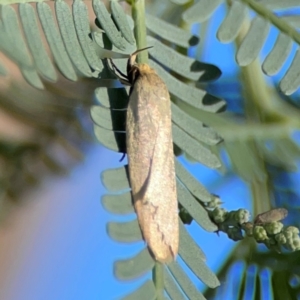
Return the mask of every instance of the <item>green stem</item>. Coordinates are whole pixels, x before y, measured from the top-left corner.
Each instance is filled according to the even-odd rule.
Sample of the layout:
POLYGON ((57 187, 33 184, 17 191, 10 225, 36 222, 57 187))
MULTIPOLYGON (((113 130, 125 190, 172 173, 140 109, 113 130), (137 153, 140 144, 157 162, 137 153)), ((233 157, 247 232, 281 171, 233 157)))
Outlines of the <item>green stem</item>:
MULTIPOLYGON (((146 34, 145 13, 145 4, 144 0, 132 0, 132 15, 134 22, 134 33, 136 41, 137 49, 141 49, 147 47, 146 34)), ((148 53, 147 51, 143 51, 138 54, 137 61, 139 63, 148 63, 148 53)))
POLYGON ((287 23, 287 22, 273 14, 272 11, 267 8, 263 5, 253 0, 243 0, 241 1, 245 3, 259 15, 260 15, 265 19, 267 20, 280 30, 281 32, 285 33, 292 38, 298 44, 300 44, 300 33, 295 29, 287 23))
MULTIPOLYGON (((250 123, 255 122, 259 124, 266 122, 266 112, 260 104, 260 98, 267 103, 271 103, 271 96, 268 90, 268 88, 262 74, 259 61, 257 60, 247 66, 241 68, 241 75, 243 83, 245 107, 245 114, 250 123)), ((253 178, 252 182, 250 183, 253 200, 254 210, 255 214, 271 209, 270 200, 270 193, 268 183, 268 176, 263 179, 257 180, 257 178, 253 178)), ((251 148, 257 160, 260 161, 260 164, 267 174, 265 163, 259 150, 254 140, 249 140, 246 146, 251 148)), ((250 23, 248 16, 245 20, 241 30, 235 41, 238 48, 242 42, 244 37, 247 33, 250 23)))
POLYGON ((156 262, 153 271, 153 280, 156 288, 157 296, 156 300, 163 300, 164 298, 164 265, 158 262, 156 262))

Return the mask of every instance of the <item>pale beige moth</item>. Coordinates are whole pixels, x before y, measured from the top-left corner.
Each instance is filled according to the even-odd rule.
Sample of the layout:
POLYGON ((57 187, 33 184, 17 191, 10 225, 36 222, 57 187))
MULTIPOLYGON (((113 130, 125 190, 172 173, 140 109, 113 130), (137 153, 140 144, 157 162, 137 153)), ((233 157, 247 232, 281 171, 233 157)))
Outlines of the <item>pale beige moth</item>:
POLYGON ((170 97, 168 90, 164 82, 148 64, 135 64, 137 54, 146 49, 142 49, 133 53, 128 60, 127 67, 127 75, 123 74, 111 61, 112 67, 122 83, 131 85, 126 123, 126 145, 128 160, 129 176, 134 205, 141 231, 151 253, 157 261, 165 263, 174 260, 178 252, 179 240, 178 205, 177 200, 176 183, 173 148, 170 97))

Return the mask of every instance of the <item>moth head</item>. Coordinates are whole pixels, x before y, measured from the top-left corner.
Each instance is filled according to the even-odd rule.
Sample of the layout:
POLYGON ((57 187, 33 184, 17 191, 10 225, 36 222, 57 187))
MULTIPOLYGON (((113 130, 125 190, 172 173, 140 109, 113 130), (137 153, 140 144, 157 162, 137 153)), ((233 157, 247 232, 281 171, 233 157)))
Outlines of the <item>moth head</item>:
POLYGON ((148 47, 136 50, 135 52, 131 54, 128 60, 127 65, 127 74, 129 81, 129 82, 133 83, 135 81, 136 75, 138 71, 137 65, 136 62, 137 55, 141 52, 153 47, 154 46, 150 46, 148 47))

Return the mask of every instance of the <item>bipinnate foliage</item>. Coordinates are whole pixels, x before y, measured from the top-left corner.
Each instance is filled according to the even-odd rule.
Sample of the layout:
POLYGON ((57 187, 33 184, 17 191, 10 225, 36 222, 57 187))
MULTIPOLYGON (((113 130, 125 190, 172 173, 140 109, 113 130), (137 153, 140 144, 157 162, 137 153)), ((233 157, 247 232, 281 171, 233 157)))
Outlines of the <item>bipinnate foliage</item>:
MULTIPOLYGON (((216 199, 183 166, 177 156, 183 152, 193 160, 214 169, 222 167, 217 153, 211 152, 222 140, 219 134, 207 125, 211 125, 215 128, 228 128, 228 122, 214 114, 224 110, 226 102, 196 87, 203 82, 217 79, 222 73, 216 66, 200 62, 185 55, 189 47, 197 45, 199 39, 188 31, 148 14, 146 18, 146 25, 149 31, 147 38, 148 46, 154 46, 149 52, 151 58, 149 63, 166 83, 172 99, 172 125, 179 208, 181 212, 179 261, 164 266, 155 262, 146 247, 137 255, 115 263, 115 276, 122 280, 137 278, 147 272, 153 272, 154 276, 123 299, 164 299, 164 290, 171 299, 205 299, 181 267, 185 264, 208 287, 214 288, 219 285, 218 277, 205 265, 205 255, 188 232, 183 223, 189 223, 193 220, 205 230, 213 232, 219 228, 212 220, 208 209, 209 203, 216 199)), ((70 81, 80 81, 84 78, 97 81, 98 87, 95 91, 96 104, 91 109, 95 135, 101 144, 114 151, 126 153, 125 131, 126 109, 128 102, 128 90, 119 85, 117 80, 107 67, 105 58, 112 57, 119 68, 124 71, 128 55, 136 49, 136 42, 132 33, 133 21, 124 11, 119 2, 115 0, 110 1, 110 13, 101 0, 94 0, 90 3, 79 0, 68 2, 59 0, 54 3, 54 11, 48 2, 39 2, 34 6, 29 3, 21 3, 14 7, 5 4, 1 5, 0 38, 0 50, 17 65, 21 73, 28 83, 39 90, 48 85, 47 81, 54 83, 59 79, 54 66, 58 68, 61 74, 70 81), (95 23, 99 28, 90 28, 90 18, 96 19, 95 23), (88 6, 92 4, 94 15, 89 15, 88 6)), ((269 75, 276 74, 281 68, 289 53, 292 41, 299 44, 299 34, 289 19, 272 15, 272 9, 281 9, 295 5, 295 1, 270 1, 238 0, 229 2, 228 13, 218 32, 218 37, 221 42, 229 42, 234 40, 242 27, 248 7, 257 13, 238 49, 236 59, 240 66, 247 66, 256 59, 267 35, 270 23, 280 31, 277 42, 263 64, 263 71, 269 75)), ((125 215, 134 214, 126 165, 120 168, 103 172, 102 182, 110 193, 102 198, 102 203, 106 209, 117 215, 125 215)), ((236 169, 248 181, 263 177, 260 162, 252 153, 252 143, 241 143, 238 137, 236 142, 224 144, 236 169)), ((177 5, 183 5, 182 19, 189 23, 202 22, 208 19, 223 0, 200 0, 186 9, 189 0, 171 0, 177 5)), ((107 226, 108 234, 117 241, 131 243, 143 240, 137 220, 129 222, 110 222, 107 226)), ((292 94, 300 86, 298 51, 293 62, 281 82, 280 87, 285 94, 292 94)), ((290 139, 287 139, 292 153, 296 155, 300 152, 290 139)), ((7 76, 9 71, 0 62, 0 75, 7 76)), ((283 152, 277 149, 280 145, 276 142, 275 147, 279 152, 273 155, 277 160, 283 152)), ((270 151, 261 143, 262 152, 268 152, 267 157, 271 157, 270 151)))
MULTIPOLYGON (((216 9, 224 2, 228 2, 228 12, 217 32, 217 37, 221 43, 228 43, 234 41, 241 30, 246 30, 247 32, 236 53, 236 62, 241 66, 246 66, 253 62, 258 56, 269 33, 270 26, 275 26, 279 31, 277 39, 272 49, 262 64, 262 69, 266 75, 274 75, 278 73, 291 52, 293 42, 299 46, 300 42, 300 34, 297 30, 298 24, 298 19, 296 14, 283 13, 289 9, 295 8, 300 6, 299 2, 294 0, 281 1, 275 0, 263 0, 259 1, 251 0, 230 0, 226 1, 218 0, 200 0, 188 8, 182 15, 183 20, 189 23, 196 23, 203 22, 209 19, 216 9), (253 10, 257 15, 252 19, 249 29, 244 27, 245 21, 248 18, 249 10, 253 10)), ((281 80, 279 87, 284 94, 289 95, 296 91, 300 85, 300 76, 298 71, 300 67, 300 60, 299 51, 297 51, 290 66, 281 80)))
MULTIPOLYGON (((99 105, 93 106, 91 110, 92 119, 95 123, 95 134, 99 141, 105 146, 113 150, 126 153, 124 121, 128 99, 126 88, 112 88, 116 82, 106 67, 104 58, 108 56, 115 58, 116 64, 123 68, 126 62, 124 58, 136 48, 132 32, 132 21, 116 1, 110 1, 111 15, 100 0, 91 1, 97 19, 96 24, 102 28, 91 33, 86 2, 75 0, 72 5, 72 10, 66 1, 56 1, 54 6, 56 18, 47 2, 38 2, 35 9, 30 3, 22 3, 17 6, 19 16, 14 7, 7 5, 1 6, 0 50, 17 65, 27 82, 38 89, 45 89, 44 79, 54 82, 58 79, 53 63, 46 49, 42 34, 44 34, 56 66, 68 80, 75 81, 82 77, 91 77, 98 78, 100 88, 94 92, 99 105), (39 22, 43 31, 37 28, 39 22)), ((183 111, 176 103, 184 102, 192 107, 213 113, 224 110, 225 102, 208 94, 204 91, 189 85, 169 73, 170 70, 193 81, 213 80, 220 76, 220 70, 212 65, 204 64, 183 55, 163 44, 163 40, 187 48, 199 40, 188 32, 168 23, 168 31, 163 30, 165 26, 150 30, 163 37, 161 41, 149 36, 148 43, 154 47, 150 54, 153 59, 150 63, 165 81, 174 100, 172 106, 174 142, 177 148, 182 149, 196 160, 212 168, 218 168, 220 164, 219 159, 204 145, 216 145, 221 139, 217 133, 183 111)), ((139 289, 133 292, 127 299, 151 299, 161 294, 164 289, 173 298, 186 296, 192 299, 204 298, 185 273, 177 261, 165 267, 159 266, 154 260, 146 247, 141 253, 134 257, 115 263, 115 273, 117 278, 125 280, 135 278, 154 269, 159 276, 153 281, 148 281, 139 289), (159 292, 157 287, 162 285, 163 289, 159 292)), ((200 226, 209 231, 214 231, 218 228, 210 219, 201 201, 208 202, 213 198, 184 168, 177 160, 176 165, 177 174, 178 196, 180 203, 200 226)), ((104 207, 117 214, 134 213, 126 167, 115 170, 107 170, 102 174, 103 182, 109 191, 117 191, 117 195, 107 195, 103 200, 104 207)), ((180 244, 179 255, 184 263, 208 286, 213 288, 219 285, 219 281, 212 271, 206 267, 204 254, 181 223, 180 228, 180 244)), ((111 237, 121 242, 132 242, 141 240, 142 236, 137 221, 126 223, 112 222, 108 224, 108 232, 111 237)), ((150 25, 161 21, 149 15, 150 25)))

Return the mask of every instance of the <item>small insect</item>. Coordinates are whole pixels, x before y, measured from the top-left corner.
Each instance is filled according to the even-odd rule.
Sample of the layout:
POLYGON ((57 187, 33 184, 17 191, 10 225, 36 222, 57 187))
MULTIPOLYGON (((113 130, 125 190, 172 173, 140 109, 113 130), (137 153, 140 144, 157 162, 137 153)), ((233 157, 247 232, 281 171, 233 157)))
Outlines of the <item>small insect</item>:
POLYGON ((148 64, 135 64, 137 54, 151 47, 149 47, 135 51, 129 58, 127 65, 127 75, 123 74, 110 59, 113 70, 123 84, 131 85, 126 123, 126 142, 129 170, 129 175, 135 209, 143 236, 152 254, 157 261, 164 263, 174 260, 178 252, 179 240, 178 205, 177 201, 176 182, 174 162, 170 100, 169 92, 164 82, 148 64))
POLYGON ((257 215, 254 221, 254 223, 255 225, 264 224, 272 222, 276 222, 282 220, 288 215, 288 211, 284 208, 275 208, 263 213, 257 215))

